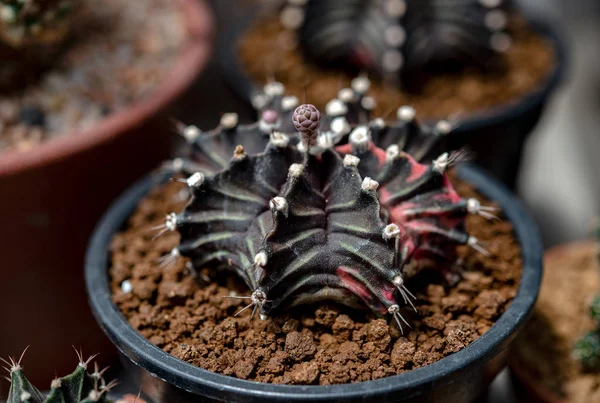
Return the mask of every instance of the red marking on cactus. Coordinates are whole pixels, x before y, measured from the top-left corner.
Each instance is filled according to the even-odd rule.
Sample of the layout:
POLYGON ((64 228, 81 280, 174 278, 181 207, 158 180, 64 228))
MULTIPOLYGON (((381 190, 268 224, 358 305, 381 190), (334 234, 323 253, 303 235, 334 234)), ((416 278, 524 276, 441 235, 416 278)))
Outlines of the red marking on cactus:
POLYGON ((396 304, 394 295, 396 290, 396 289, 393 285, 389 284, 385 284, 382 286, 382 290, 381 292, 384 298, 391 304, 396 304))
POLYGON ((355 278, 353 274, 355 271, 349 267, 341 266, 337 268, 336 273, 342 282, 352 293, 356 295, 360 298, 365 301, 369 301, 373 299, 372 293, 360 282, 355 278))
POLYGON ((420 178, 426 174, 429 170, 429 166, 424 165, 419 163, 413 159, 410 155, 404 154, 409 163, 411 167, 410 174, 406 179, 406 183, 410 183, 420 178))
POLYGON ((343 155, 352 154, 352 150, 351 145, 350 143, 339 146, 338 146, 334 149, 338 152, 343 155))

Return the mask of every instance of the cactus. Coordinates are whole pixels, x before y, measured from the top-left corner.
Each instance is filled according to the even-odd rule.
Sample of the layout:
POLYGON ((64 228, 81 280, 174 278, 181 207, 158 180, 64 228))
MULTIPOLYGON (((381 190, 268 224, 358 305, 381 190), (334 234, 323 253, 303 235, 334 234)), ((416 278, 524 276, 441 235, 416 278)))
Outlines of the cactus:
POLYGON ((466 65, 491 66, 499 60, 498 55, 508 49, 512 40, 506 31, 510 0, 462 0, 458 1, 440 0, 285 0, 280 10, 279 18, 283 27, 296 33, 297 43, 307 59, 326 67, 340 67, 346 70, 352 65, 357 71, 367 69, 378 73, 385 78, 396 79, 399 75, 406 77, 427 68, 448 68, 449 63, 459 66, 466 65))
POLYGON ((76 0, 0 0, 0 58, 3 62, 0 66, 0 90, 6 91, 20 89, 34 79, 37 75, 51 64, 67 38, 70 30, 72 11, 76 4, 76 0))
MULTIPOLYGON (((600 371, 600 293, 592 299, 588 310, 588 314, 591 319, 596 322, 596 328, 586 334, 578 340, 573 348, 573 358, 579 361, 583 369, 587 371, 600 371)), ((596 258, 598 263, 600 263, 600 226, 597 222, 595 232, 597 241, 596 244, 596 258)))
POLYGON ((2 40, 15 47, 21 46, 27 41, 38 41, 48 43, 53 43, 61 39, 65 35, 68 19, 73 7, 73 0, 0 0, 0 36, 2 40))
POLYGON ((11 382, 7 403, 91 403, 95 402, 110 403, 106 395, 116 384, 115 380, 106 384, 103 375, 106 369, 100 371, 96 363, 94 372, 88 374, 87 369, 94 356, 84 360, 81 352, 76 351, 79 363, 73 373, 61 378, 55 378, 51 383, 50 391, 46 397, 27 380, 21 365, 26 349, 17 360, 12 357, 8 360, 0 359, 7 365, 6 369, 10 374, 10 378, 6 378, 11 382))
POLYGON ((401 307, 415 307, 405 281, 425 268, 435 267, 445 281, 454 282, 459 278, 456 245, 468 245, 486 254, 478 240, 465 232, 464 219, 470 213, 492 218, 492 208, 483 206, 476 199, 462 199, 454 190, 446 174, 447 169, 462 158, 462 153, 443 153, 428 166, 422 163, 441 136, 452 128, 446 121, 429 128, 418 123, 413 108, 401 107, 398 111, 399 120, 388 124, 382 118, 356 125, 346 138, 318 129, 325 118, 313 105, 300 105, 293 112, 291 122, 298 132, 263 131, 258 124, 240 125, 235 115, 224 115, 220 127, 210 132, 203 132, 193 126, 180 128, 192 149, 189 159, 176 159, 169 167, 189 177, 178 180, 188 185, 192 197, 182 213, 169 213, 164 224, 156 228, 159 232, 178 231, 181 236, 180 244, 160 260, 163 265, 169 265, 181 256, 188 257, 191 269, 207 267, 232 269, 252 290, 251 295, 231 297, 247 299, 249 303, 242 311, 252 308, 262 318, 292 306, 330 300, 353 307, 366 307, 380 315, 391 315, 402 329, 401 307))

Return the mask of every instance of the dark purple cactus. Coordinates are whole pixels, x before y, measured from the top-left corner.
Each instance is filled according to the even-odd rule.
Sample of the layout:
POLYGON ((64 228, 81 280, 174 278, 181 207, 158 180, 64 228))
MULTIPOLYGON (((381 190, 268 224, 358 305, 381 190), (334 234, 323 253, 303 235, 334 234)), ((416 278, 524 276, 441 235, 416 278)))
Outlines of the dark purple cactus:
POLYGON ((452 64, 488 66, 498 60, 497 55, 507 50, 511 42, 506 30, 510 0, 463 0, 459 1, 439 0, 310 0, 304 1, 286 0, 280 12, 280 21, 285 28, 297 32, 297 42, 308 59, 326 67, 361 70, 368 69, 388 78, 395 78, 399 75, 407 76, 427 68, 452 64))
POLYGON ((264 317, 287 307, 324 300, 331 300, 354 307, 365 306, 377 313, 392 315, 401 326, 401 307, 412 305, 412 297, 404 281, 432 263, 447 281, 457 281, 456 246, 466 244, 486 253, 475 238, 468 235, 464 228, 465 216, 470 213, 491 217, 490 208, 483 207, 476 199, 461 199, 454 190, 444 172, 461 158, 461 153, 443 154, 430 165, 422 165, 409 152, 421 159, 451 127, 443 121, 431 129, 417 123, 413 108, 403 107, 398 110, 399 121, 388 125, 381 119, 355 126, 347 139, 336 144, 320 141, 325 134, 318 130, 319 112, 311 105, 301 105, 296 110, 294 122, 303 133, 304 142, 292 142, 298 134, 273 131, 269 134, 252 125, 221 125, 216 131, 204 133, 195 128, 182 128, 193 150, 190 160, 176 160, 170 167, 190 176, 184 181, 189 186, 192 198, 182 213, 168 215, 161 231, 179 231, 182 243, 163 259, 165 264, 181 256, 189 258, 193 268, 232 269, 251 289, 248 306, 264 317))

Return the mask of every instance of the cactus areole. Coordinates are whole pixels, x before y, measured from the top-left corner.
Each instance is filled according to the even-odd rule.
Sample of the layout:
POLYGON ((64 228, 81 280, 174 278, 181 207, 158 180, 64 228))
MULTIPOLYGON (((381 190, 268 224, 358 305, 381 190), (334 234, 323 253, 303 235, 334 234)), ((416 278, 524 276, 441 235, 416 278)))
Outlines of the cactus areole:
POLYGON ((212 267, 232 270, 245 281, 251 291, 249 295, 232 297, 247 299, 249 308, 263 318, 288 307, 328 300, 352 307, 366 307, 378 314, 392 316, 400 326, 403 321, 402 309, 414 307, 406 280, 425 267, 435 267, 449 283, 459 279, 456 246, 466 244, 487 254, 475 238, 464 232, 465 216, 470 213, 492 216, 476 199, 462 199, 454 190, 445 171, 460 158, 460 153, 442 154, 429 166, 419 162, 447 127, 443 124, 430 129, 417 124, 412 108, 399 108, 398 115, 402 120, 389 125, 380 120, 354 127, 344 145, 332 144, 330 131, 319 131, 321 113, 312 105, 299 105, 291 115, 296 134, 261 130, 261 125, 238 125, 228 114, 216 130, 204 133, 193 127, 181 128, 193 148, 192 159, 174 161, 173 168, 190 177, 180 180, 189 186, 192 197, 182 213, 169 215, 161 231, 179 231, 182 242, 162 261, 167 262, 181 256, 189 258, 194 269, 212 267), (378 144, 388 144, 386 149, 379 148, 378 144))

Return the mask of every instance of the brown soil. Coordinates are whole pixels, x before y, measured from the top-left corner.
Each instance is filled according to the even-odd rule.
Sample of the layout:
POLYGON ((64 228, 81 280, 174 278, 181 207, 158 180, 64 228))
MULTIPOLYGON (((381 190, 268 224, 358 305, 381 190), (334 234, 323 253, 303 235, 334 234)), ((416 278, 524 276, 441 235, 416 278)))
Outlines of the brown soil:
POLYGON ((555 395, 571 403, 600 402, 600 374, 584 373, 578 362, 571 358, 571 352, 575 342, 587 332, 593 329, 595 325, 588 315, 589 304, 591 300, 600 290, 600 272, 596 256, 597 247, 593 241, 556 248, 546 254, 544 277, 539 297, 532 319, 520 337, 511 361, 513 365, 524 369, 542 386, 555 395))
POLYGON ((148 0, 140 1, 118 0, 85 0, 75 17, 74 31, 64 53, 54 61, 52 69, 43 74, 38 83, 14 94, 0 94, 0 152, 7 150, 27 151, 44 141, 79 130, 85 130, 109 114, 120 110, 134 102, 149 95, 170 68, 185 41, 186 33, 185 18, 177 2, 170 0, 148 0))
MULTIPOLYGON (((414 329, 402 336, 396 325, 362 312, 353 312, 327 304, 311 307, 303 307, 266 321, 250 320, 250 309, 238 317, 233 316, 243 306, 241 301, 221 297, 232 292, 247 296, 248 290, 230 275, 215 276, 205 269, 202 276, 213 275, 203 286, 186 269, 181 258, 173 266, 161 268, 156 259, 168 253, 179 241, 175 232, 153 240, 152 227, 162 222, 168 212, 181 210, 182 205, 180 184, 170 184, 155 189, 148 197, 141 201, 126 230, 116 235, 111 247, 113 265, 110 270, 114 300, 131 325, 150 341, 171 354, 194 365, 227 375, 264 382, 307 384, 333 384, 364 381, 393 375, 427 365, 462 349, 485 333, 505 310, 516 293, 521 271, 520 251, 510 223, 503 221, 489 222, 478 216, 468 218, 468 230, 484 242, 492 257, 488 258, 465 247, 459 251, 468 269, 461 281, 450 289, 441 285, 413 282, 410 289, 417 294, 418 315, 404 309, 414 329), (130 292, 123 292, 122 285, 126 280, 132 287, 130 292)), ((468 186, 459 183, 458 190, 464 196, 473 196, 475 192, 468 186)))
MULTIPOLYGON (((520 21, 515 21, 512 34, 514 43, 503 59, 507 68, 497 73, 484 72, 478 69, 468 69, 459 73, 437 74, 429 77, 417 93, 410 93, 374 82, 369 93, 378 102, 375 112, 375 116, 384 116, 402 105, 411 105, 417 110, 421 118, 457 118, 500 105, 513 102, 540 86, 555 65, 555 57, 552 45, 529 29, 520 21)), ((277 46, 277 39, 283 30, 277 18, 271 17, 254 25, 240 40, 239 51, 242 66, 254 81, 264 83, 269 77, 273 77, 285 85, 287 93, 305 99, 312 103, 322 110, 327 102, 336 96, 340 88, 347 87, 352 77, 336 71, 326 71, 304 61, 300 53, 289 47, 277 46)))

